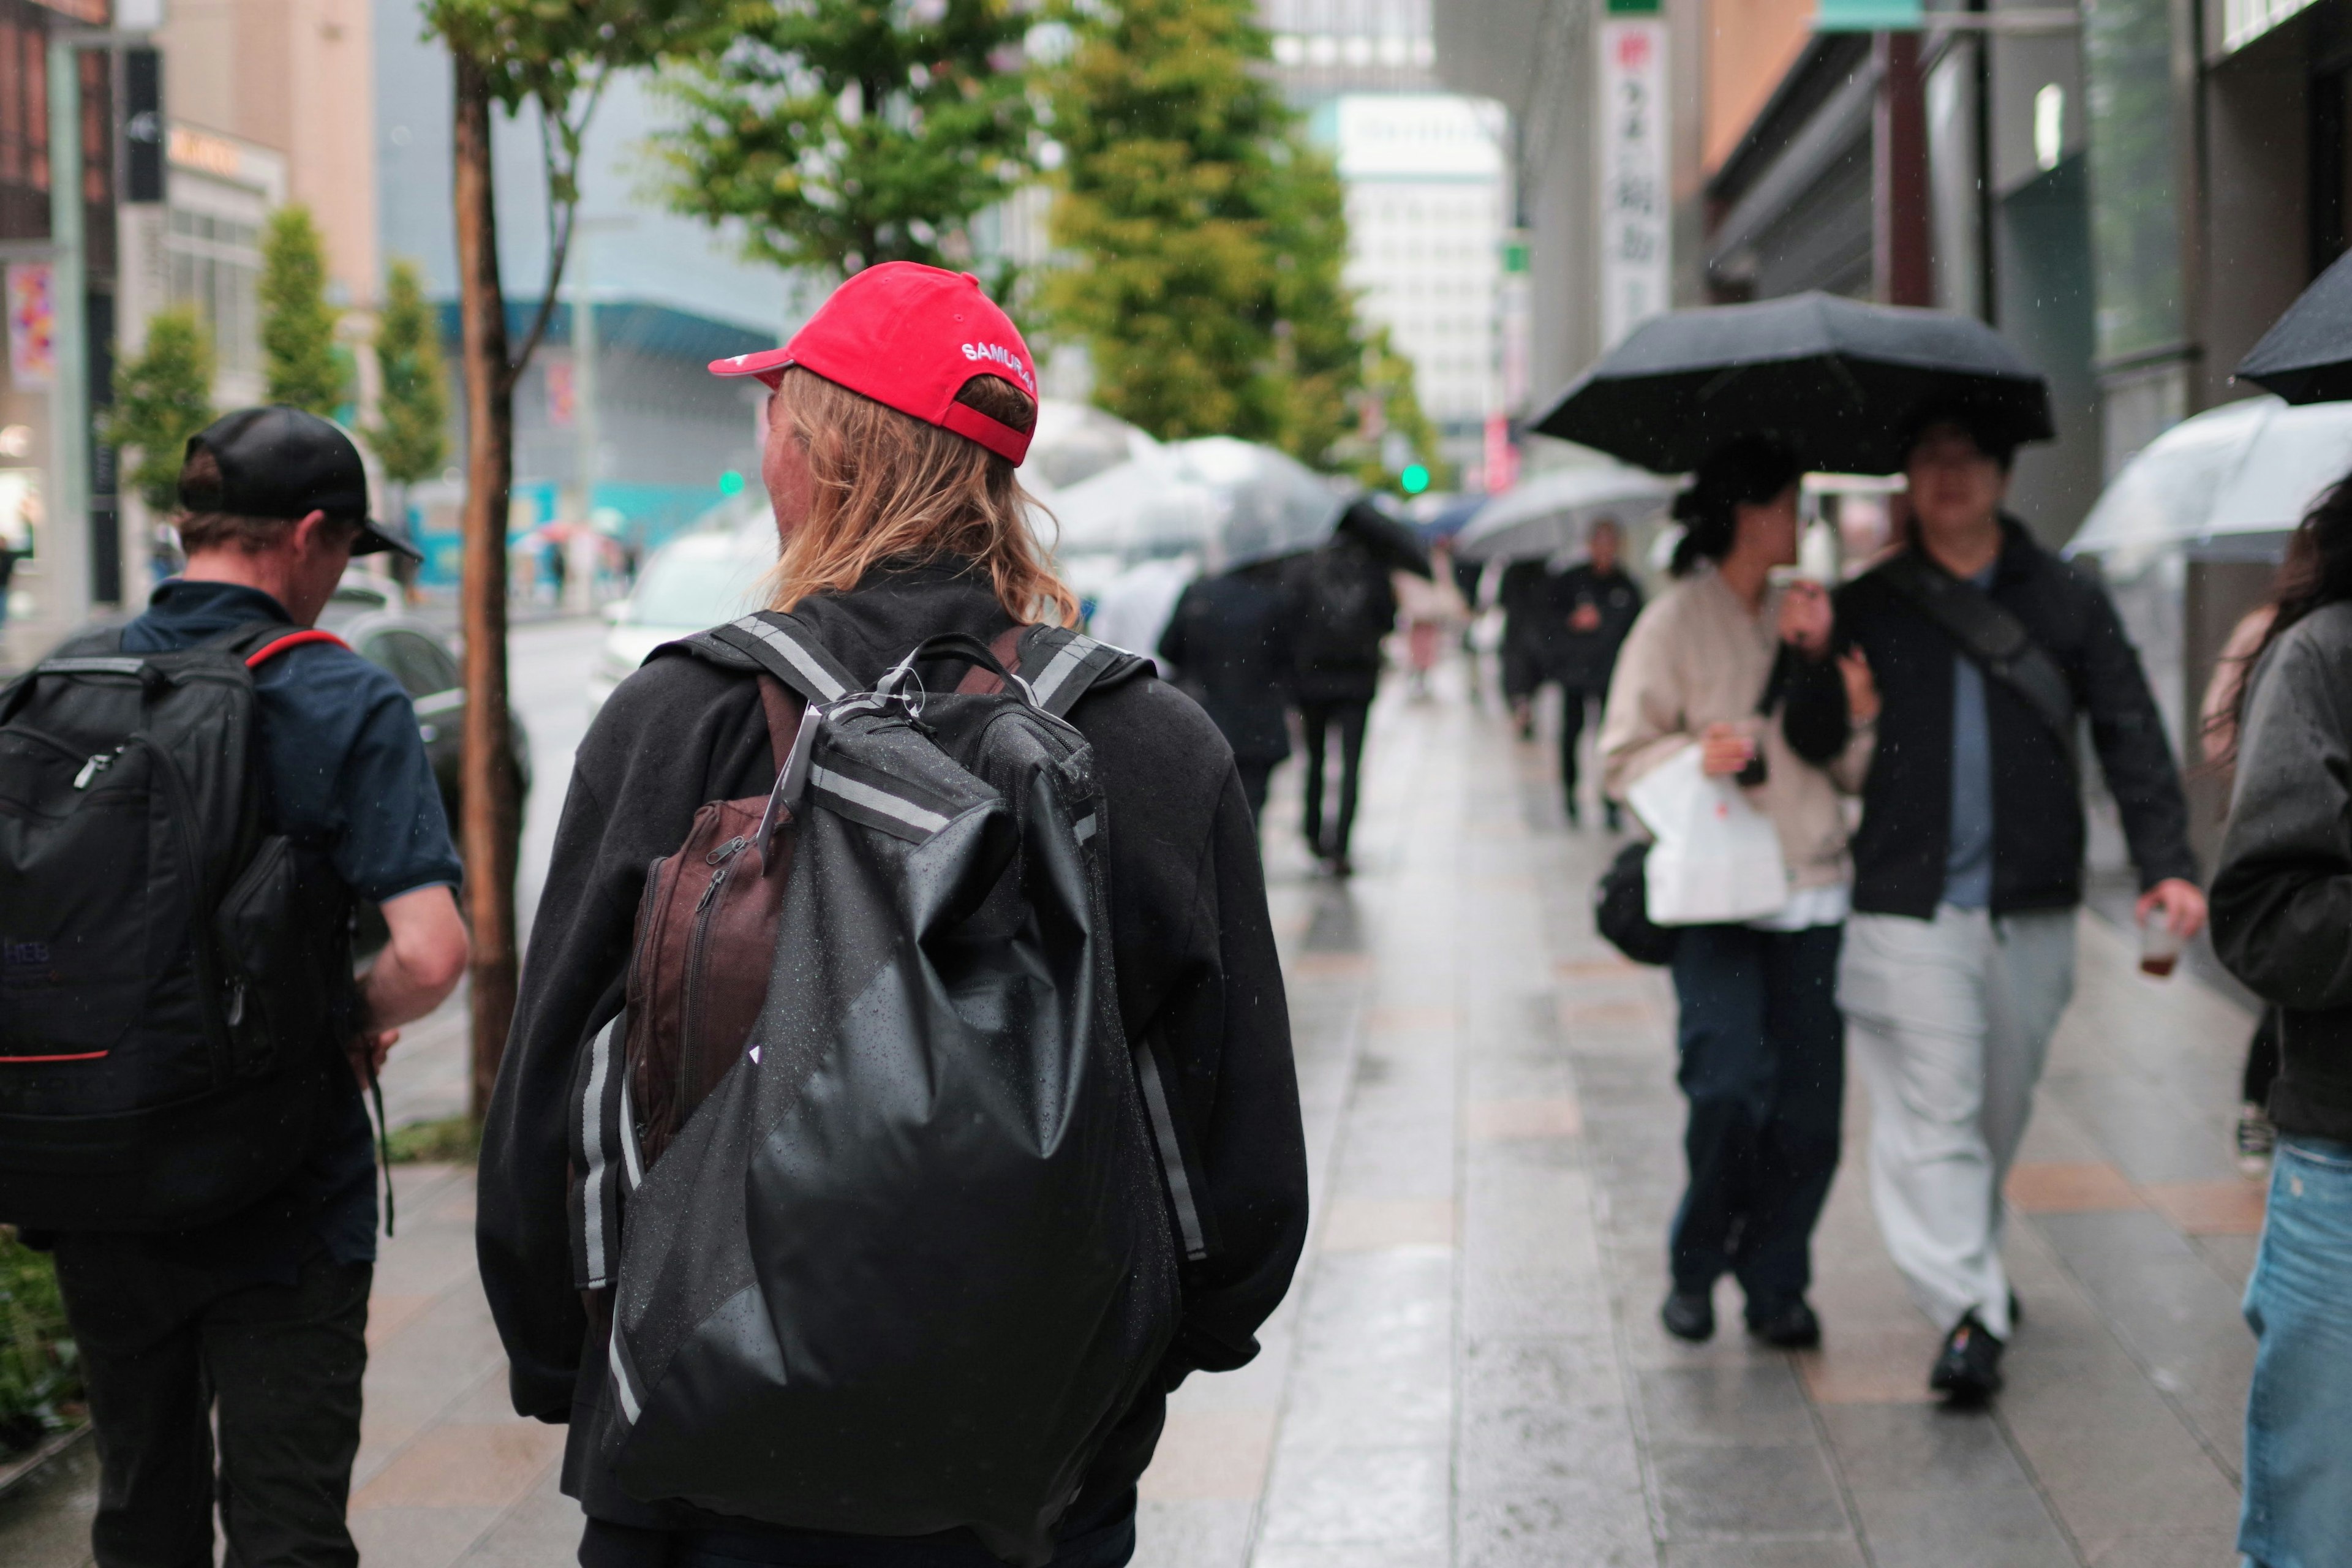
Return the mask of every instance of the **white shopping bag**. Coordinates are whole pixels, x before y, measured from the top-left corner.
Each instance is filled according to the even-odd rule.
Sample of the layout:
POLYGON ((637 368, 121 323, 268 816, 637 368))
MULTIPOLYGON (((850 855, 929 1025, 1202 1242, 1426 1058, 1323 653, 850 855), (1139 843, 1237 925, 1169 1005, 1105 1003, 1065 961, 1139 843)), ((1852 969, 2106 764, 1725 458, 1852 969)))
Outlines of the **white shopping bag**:
POLYGON ((1646 907, 1651 921, 1665 926, 1744 922, 1778 912, 1789 898, 1789 882, 1774 826, 1730 779, 1706 776, 1701 770, 1700 748, 1694 743, 1642 777, 1628 792, 1627 802, 1656 839, 1646 859, 1646 907))

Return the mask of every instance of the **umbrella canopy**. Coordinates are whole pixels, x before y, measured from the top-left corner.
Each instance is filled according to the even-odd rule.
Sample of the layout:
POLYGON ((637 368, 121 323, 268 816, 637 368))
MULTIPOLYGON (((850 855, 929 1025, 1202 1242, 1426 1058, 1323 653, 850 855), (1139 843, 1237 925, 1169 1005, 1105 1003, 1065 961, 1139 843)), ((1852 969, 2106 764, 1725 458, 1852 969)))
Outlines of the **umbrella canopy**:
POLYGON ((1817 292, 1751 304, 1676 311, 1647 321, 1571 384, 1535 427, 1661 473, 1689 471, 1719 444, 1740 435, 1765 432, 1788 443, 1811 470, 1884 474, 1901 468, 1905 441, 1921 414, 1937 407, 1967 412, 2020 442, 2053 437, 2045 379, 1992 329, 1972 318, 1945 311, 1872 305, 1817 292))
POLYGON ((1175 445, 1192 479, 1205 487, 1217 498, 1219 511, 1209 542, 1210 569, 1215 571, 1315 548, 1330 536, 1349 498, 1304 465, 1276 448, 1227 437, 1210 437, 1183 441, 1175 445))
POLYGON ((1174 451, 1154 446, 1043 498, 1055 523, 1043 531, 1058 557, 1104 556, 1123 563, 1205 551, 1214 532, 1221 502, 1211 488, 1198 480, 1174 451))
POLYGON ((1450 539, 1458 534, 1487 502, 1489 498, 1483 495, 1469 495, 1449 501, 1433 516, 1421 525, 1423 533, 1431 540, 1450 539))
POLYGON ((2352 253, 2336 260, 2282 314, 2237 368, 2235 374, 2296 405, 2352 399, 2352 253))
POLYGON ((2291 407, 2274 397, 2262 395, 2208 411, 2172 426, 2130 459, 2109 484, 2068 547, 2070 553, 2101 555, 2126 576, 2164 551, 2232 535, 2282 532, 2293 529, 2320 493, 2352 471, 2352 402, 2291 407))
POLYGON ((1455 539, 1456 557, 1468 562, 1545 557, 1582 547, 1591 523, 1601 515, 1612 515, 1631 525, 1664 510, 1677 488, 1676 482, 1633 468, 1611 465, 1553 469, 1532 477, 1485 503, 1455 539))
POLYGON ((1379 561, 1391 568, 1433 580, 1433 569, 1430 552, 1420 532, 1412 524, 1390 515, 1367 497, 1348 506, 1338 520, 1336 531, 1349 534, 1362 542, 1379 561))

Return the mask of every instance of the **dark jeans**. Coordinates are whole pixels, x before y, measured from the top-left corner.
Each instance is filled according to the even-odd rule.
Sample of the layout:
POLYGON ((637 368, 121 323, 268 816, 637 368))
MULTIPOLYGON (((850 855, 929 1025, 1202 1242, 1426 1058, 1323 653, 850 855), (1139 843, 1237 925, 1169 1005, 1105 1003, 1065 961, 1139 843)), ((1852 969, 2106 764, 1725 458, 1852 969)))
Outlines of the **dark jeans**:
POLYGON ((322 1252, 310 1259, 294 1285, 222 1282, 201 1270, 157 1264, 131 1239, 83 1235, 58 1238, 58 1272, 87 1384, 102 1472, 91 1542, 99 1568, 213 1568, 215 1499, 227 1536, 226 1568, 352 1568, 359 1557, 344 1521, 352 1465, 358 1447, 371 1264, 338 1264, 322 1252), (217 1409, 218 1476, 212 1426, 217 1409))
POLYGON ((1344 858, 1348 852, 1358 801, 1360 769, 1369 715, 1369 701, 1302 701, 1300 710, 1307 748, 1303 826, 1309 847, 1318 853, 1344 858), (1339 728, 1341 774, 1338 792, 1337 813, 1329 835, 1325 835, 1323 812, 1328 735, 1334 723, 1339 728))
POLYGON ((1810 1281, 1810 1237, 1828 1192, 1839 1153, 1844 1025, 1833 995, 1842 928, 1819 927, 1790 934, 1720 925, 1685 928, 1671 964, 1679 1005, 1679 1082, 1690 1105, 1685 1142, 1690 1182, 1671 1227, 1670 1263, 1676 1289, 1705 1291, 1726 1271, 1739 1279, 1753 1319, 1804 1291, 1810 1281))
MULTIPOLYGON (((949 1544, 933 1538, 870 1538, 782 1534, 741 1534, 705 1531, 677 1533, 667 1559, 667 1568, 1002 1568, 1002 1561, 977 1545, 949 1544)), ((1137 1542, 1133 1493, 1129 1491, 1125 1508, 1106 1522, 1061 1538, 1047 1568, 1124 1568, 1133 1558, 1137 1542)))

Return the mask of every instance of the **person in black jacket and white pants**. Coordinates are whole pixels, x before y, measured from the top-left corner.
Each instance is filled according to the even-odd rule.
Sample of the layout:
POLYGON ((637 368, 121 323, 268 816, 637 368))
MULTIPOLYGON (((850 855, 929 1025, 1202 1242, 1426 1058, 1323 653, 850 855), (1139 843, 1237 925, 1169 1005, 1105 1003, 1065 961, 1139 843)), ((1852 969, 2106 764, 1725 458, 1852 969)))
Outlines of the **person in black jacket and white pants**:
MULTIPOLYGON (((1877 744, 1852 847, 1857 876, 1840 971, 1840 1001, 1873 1102, 1872 1191, 1883 1234, 1917 1302, 1947 1332, 1929 1385, 1958 1403, 1980 1402, 2000 1387, 2000 1362, 2016 1311, 2000 1256, 2003 1182, 2022 1137, 2050 1037, 2071 994, 2085 833, 2074 732, 2084 715, 2141 879, 2140 919, 2162 918, 2185 940, 2204 923, 2179 779, 2147 679, 2104 591, 2042 548, 2001 509, 2014 442, 1965 416, 1923 420, 1910 447, 1906 473, 1916 541, 1907 552, 1845 585, 1802 630, 1800 644, 1819 656, 1836 645, 1864 650, 1881 691, 1877 744), (2062 676, 2071 710, 2061 731, 2021 689, 1977 658, 1903 584, 1915 579, 1939 595, 1981 595, 2015 618, 2062 676)), ((1832 673, 1796 683, 1789 724, 1837 727, 1846 688, 1832 673)))

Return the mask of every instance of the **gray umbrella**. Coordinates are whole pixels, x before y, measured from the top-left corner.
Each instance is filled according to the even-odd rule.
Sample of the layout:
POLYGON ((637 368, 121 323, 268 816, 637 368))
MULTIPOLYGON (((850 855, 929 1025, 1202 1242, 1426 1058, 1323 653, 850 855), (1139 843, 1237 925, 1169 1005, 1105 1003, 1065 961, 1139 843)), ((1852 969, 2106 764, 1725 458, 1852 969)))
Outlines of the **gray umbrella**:
POLYGON ((2266 388, 2294 405, 2352 399, 2352 254, 2346 255, 2325 270, 2274 322, 2234 372, 2236 376, 2266 388))
POLYGON ((1836 296, 1809 293, 1757 303, 1672 312, 1646 321, 1570 386, 1535 427, 1664 474, 1691 470, 1722 442, 1745 434, 1769 434, 1790 446, 1811 470, 1888 474, 1900 469, 1906 437, 1928 410, 1964 413, 2018 442, 2053 435, 2043 376, 1989 325, 1952 312, 1865 304, 1836 296))

